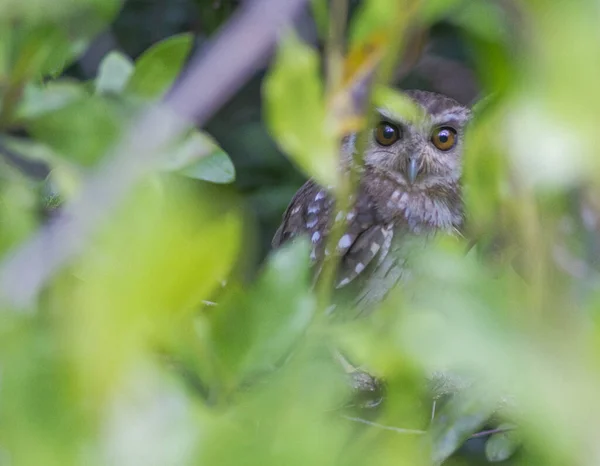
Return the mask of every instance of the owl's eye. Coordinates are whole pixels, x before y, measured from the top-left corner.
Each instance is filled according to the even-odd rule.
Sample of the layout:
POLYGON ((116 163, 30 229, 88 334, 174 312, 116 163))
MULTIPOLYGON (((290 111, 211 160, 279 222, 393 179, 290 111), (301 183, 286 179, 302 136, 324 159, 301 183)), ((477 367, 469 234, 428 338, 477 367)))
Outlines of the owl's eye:
POLYGON ((449 127, 441 127, 434 130, 431 140, 436 148, 442 151, 447 151, 451 149, 455 146, 457 137, 457 133, 453 128, 449 127))
POLYGON ((398 127, 393 125, 390 123, 382 121, 377 126, 375 132, 375 138, 377 143, 383 146, 389 146, 396 142, 401 136, 401 131, 398 127))

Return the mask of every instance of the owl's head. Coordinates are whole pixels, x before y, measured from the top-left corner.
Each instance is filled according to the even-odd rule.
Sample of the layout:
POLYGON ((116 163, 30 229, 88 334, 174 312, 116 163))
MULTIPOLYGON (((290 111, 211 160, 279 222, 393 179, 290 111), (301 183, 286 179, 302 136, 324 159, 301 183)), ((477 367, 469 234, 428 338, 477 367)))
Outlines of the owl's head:
MULTIPOLYGON (((458 182, 461 174, 461 159, 465 128, 471 114, 470 110, 453 99, 437 93, 412 90, 404 93, 414 104, 416 111, 409 112, 410 116, 398 114, 389 107, 380 107, 376 109, 376 124, 365 142, 364 164, 367 169, 374 170, 387 177, 393 178, 395 182, 410 191, 417 191, 438 185, 458 182)), ((356 141, 348 141, 353 146, 357 146, 356 141)))

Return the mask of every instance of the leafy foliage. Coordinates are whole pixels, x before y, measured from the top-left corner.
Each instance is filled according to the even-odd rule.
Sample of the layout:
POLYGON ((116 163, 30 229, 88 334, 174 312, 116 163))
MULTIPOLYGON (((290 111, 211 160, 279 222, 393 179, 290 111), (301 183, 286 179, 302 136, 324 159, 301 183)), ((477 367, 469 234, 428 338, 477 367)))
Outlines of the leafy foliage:
MULTIPOLYGON (((374 314, 345 323, 329 319, 326 288, 313 288, 305 241, 269 253, 258 271, 251 270, 258 236, 243 190, 249 185, 266 185, 282 176, 267 159, 275 150, 257 136, 265 129, 225 114, 225 130, 216 137, 190 127, 164 149, 165 156, 99 227, 84 251, 54 275, 28 313, 2 306, 0 317, 0 457, 13 464, 174 464, 347 465, 507 464, 580 465, 597 463, 597 388, 600 382, 598 308, 600 196, 596 137, 599 63, 595 46, 600 38, 592 0, 576 2, 445 0, 351 2, 349 25, 340 14, 344 2, 312 2, 325 53, 291 33, 283 38, 262 85, 265 124, 273 140, 303 175, 340 189, 337 156, 341 136, 366 126, 355 92, 406 113, 414 110, 380 78, 393 75, 392 63, 399 48, 409 60, 414 29, 433 35, 450 26, 462 36, 482 89, 466 144, 464 195, 468 220, 465 238, 440 238, 415 257, 414 277, 391 294, 374 314), (244 149, 265 164, 262 176, 225 146, 244 149), (347 47, 337 50, 333 30, 345 32, 347 47)), ((122 2, 93 0, 55 2, 0 0, 0 250, 6 259, 67 202, 76 201, 90 174, 101 171, 137 119, 166 96, 185 66, 197 37, 187 29, 156 41, 134 60, 125 52, 107 52, 93 76, 74 76, 69 67, 79 60, 97 34, 112 26, 122 2)), ((216 31, 237 2, 195 2, 207 33, 216 31)), ((277 217, 293 193, 287 187, 256 194, 255 201, 277 217)), ((47 248, 78 239, 59 238, 47 248)))

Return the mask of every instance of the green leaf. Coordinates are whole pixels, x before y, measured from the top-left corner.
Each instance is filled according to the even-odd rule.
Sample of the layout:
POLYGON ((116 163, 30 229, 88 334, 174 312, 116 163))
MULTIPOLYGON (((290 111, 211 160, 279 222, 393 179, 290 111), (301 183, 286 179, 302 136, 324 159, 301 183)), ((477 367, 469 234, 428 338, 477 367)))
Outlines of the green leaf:
POLYGON ((205 133, 197 130, 192 130, 170 153, 168 158, 164 166, 165 170, 173 171, 185 176, 196 179, 203 180, 215 183, 232 183, 235 179, 235 168, 229 157, 216 143, 212 138, 205 133))
POLYGON ((83 31, 92 36, 98 31, 101 26, 110 20, 119 9, 121 2, 117 0, 57 0, 53 1, 43 0, 29 0, 25 2, 18 0, 1 0, 0 5, 0 18, 10 21, 19 22, 27 24, 37 24, 53 22, 64 26, 68 25, 70 30, 83 31))
POLYGON ((98 75, 95 81, 95 86, 96 92, 100 94, 113 93, 118 94, 124 89, 128 81, 134 70, 134 65, 130 58, 120 52, 112 51, 100 63, 98 75))
POLYGON ((191 49, 193 41, 193 36, 190 32, 170 37, 154 45, 143 53, 136 62, 134 71, 126 87, 126 91, 144 98, 155 99, 162 97, 172 85, 179 74, 191 49))
POLYGON ((403 94, 395 90, 388 87, 380 86, 375 89, 373 100, 375 104, 381 106, 385 106, 390 111, 397 115, 404 120, 414 121, 418 121, 426 116, 422 108, 415 104, 414 101, 403 94))
POLYGON ((56 75, 82 51, 82 44, 69 38, 66 31, 59 27, 50 25, 31 27, 13 31, 11 53, 13 61, 10 73, 12 83, 18 83, 25 82, 34 77, 39 77, 51 74, 56 75))
POLYGON ((431 24, 445 17, 447 13, 463 3, 463 0, 427 0, 421 4, 421 13, 422 17, 425 22, 431 24))
POLYGON ((223 151, 218 151, 201 159, 194 164, 180 171, 180 173, 188 177, 196 179, 203 180, 215 183, 232 183, 235 179, 235 168, 228 155, 223 151))
POLYGON ((46 144, 55 151, 70 160, 83 165, 92 165, 103 155, 116 140, 125 124, 122 111, 115 103, 98 96, 88 96, 71 103, 53 112, 47 112, 37 118, 31 120, 28 124, 28 129, 36 139, 46 144))
POLYGON ((390 33, 393 26, 399 16, 406 13, 405 3, 394 0, 366 0, 361 3, 351 24, 350 31, 350 43, 353 45, 366 42, 374 35, 382 34, 386 35, 390 33))
POLYGON ((436 415, 431 426, 430 433, 432 440, 432 458, 435 465, 440 464, 450 457, 474 433, 483 426, 495 409, 481 401, 474 391, 464 390, 454 395, 436 415))
POLYGON ((317 52, 291 36, 284 40, 264 85, 264 97, 266 109, 266 119, 273 136, 281 147, 297 166, 324 185, 335 185, 338 158, 335 133, 332 123, 326 119, 326 112, 323 93, 323 88, 319 72, 319 62, 317 52))
POLYGON ((497 429, 512 429, 510 430, 492 435, 486 443, 485 448, 486 457, 491 462, 499 462, 504 461, 511 457, 519 447, 521 443, 517 433, 513 429, 516 427, 512 424, 501 424, 497 429))
POLYGON ((64 297, 67 315, 65 320, 71 328, 67 335, 71 343, 83 384, 92 396, 103 396, 104 390, 110 390, 120 371, 129 371, 131 362, 138 358, 143 347, 151 347, 168 338, 171 329, 187 316, 193 315, 197 307, 228 275, 238 253, 241 222, 237 211, 227 206, 216 210, 213 200, 199 192, 191 181, 167 177, 149 177, 134 189, 96 236, 93 247, 88 248, 71 272, 78 277, 77 284, 69 289, 64 297), (110 340, 111 344, 99 353, 97 348, 110 340))
POLYGON ((16 117, 19 119, 28 120, 38 118, 48 113, 53 112, 65 107, 86 96, 86 91, 82 84, 75 81, 67 80, 55 81, 43 86, 31 85, 26 87, 22 98, 16 112, 16 117))
POLYGON ((224 309, 218 310, 211 323, 214 354, 220 362, 221 376, 227 386, 233 388, 243 381, 249 375, 271 370, 285 357, 310 324, 314 311, 315 304, 312 296, 309 292, 309 269, 307 243, 297 242, 281 249, 271 256, 264 271, 253 288, 246 293, 239 293, 223 305, 224 309))

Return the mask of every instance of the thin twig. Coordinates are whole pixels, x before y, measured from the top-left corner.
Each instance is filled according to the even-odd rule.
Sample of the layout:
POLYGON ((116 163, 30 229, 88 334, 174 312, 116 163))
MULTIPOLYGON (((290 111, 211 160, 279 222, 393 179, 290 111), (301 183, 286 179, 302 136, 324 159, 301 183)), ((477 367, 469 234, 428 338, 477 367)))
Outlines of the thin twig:
POLYGON ((79 196, 65 205, 64 211, 0 264, 0 295, 6 304, 18 309, 26 309, 31 307, 38 293, 50 277, 70 259, 84 250, 91 236, 136 183, 155 168, 162 156, 161 148, 191 123, 204 124, 210 116, 236 92, 247 79, 263 65, 276 41, 281 28, 286 27, 307 0, 257 0, 246 4, 227 24, 208 48, 197 53, 187 70, 161 105, 157 105, 134 124, 122 142, 88 179, 79 196))
POLYGON ((504 428, 500 428, 482 431, 474 434, 469 437, 472 438, 476 438, 488 436, 500 433, 503 433, 511 431, 516 429, 516 427, 506 427, 504 428))
MULTIPOLYGON (((357 417, 342 415, 343 418, 354 422, 360 423, 381 429, 395 432, 400 434, 423 435, 427 434, 428 431, 416 429, 408 429, 385 425, 357 417)), ((472 434, 469 439, 479 438, 501 433, 509 432, 516 429, 516 427, 507 427, 503 428, 499 428, 482 431, 472 434)))
POLYGON ((373 422, 362 418, 354 417, 343 415, 342 417, 346 419, 351 421, 360 423, 385 430, 387 430, 402 434, 423 435, 427 433, 427 432, 423 430, 411 429, 407 429, 391 426, 389 426, 373 422))

